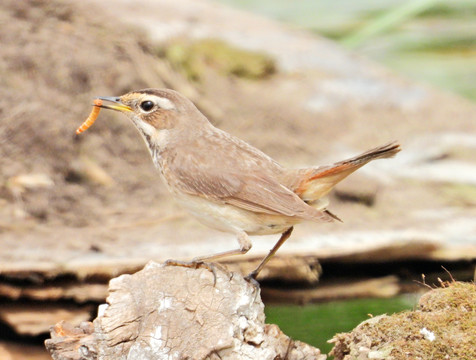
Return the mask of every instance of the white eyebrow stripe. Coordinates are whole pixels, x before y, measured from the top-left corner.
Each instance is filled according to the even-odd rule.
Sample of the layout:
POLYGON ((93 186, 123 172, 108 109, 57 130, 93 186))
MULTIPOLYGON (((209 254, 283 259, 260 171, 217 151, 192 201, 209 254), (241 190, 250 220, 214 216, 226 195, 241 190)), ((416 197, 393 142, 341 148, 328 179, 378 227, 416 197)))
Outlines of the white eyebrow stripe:
POLYGON ((159 97, 155 97, 157 103, 160 109, 171 110, 176 109, 176 108, 173 102, 166 98, 159 97))

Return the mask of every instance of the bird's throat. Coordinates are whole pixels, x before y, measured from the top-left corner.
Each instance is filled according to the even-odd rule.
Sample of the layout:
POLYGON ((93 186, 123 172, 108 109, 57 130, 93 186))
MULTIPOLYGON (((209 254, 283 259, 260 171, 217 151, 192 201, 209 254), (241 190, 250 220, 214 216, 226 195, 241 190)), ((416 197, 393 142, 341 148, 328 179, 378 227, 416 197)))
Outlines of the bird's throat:
POLYGON ((168 130, 160 130, 155 133, 150 135, 139 130, 148 148, 151 155, 152 160, 155 166, 159 169, 161 169, 163 164, 164 158, 164 153, 166 152, 168 143, 167 139, 167 135, 168 130))

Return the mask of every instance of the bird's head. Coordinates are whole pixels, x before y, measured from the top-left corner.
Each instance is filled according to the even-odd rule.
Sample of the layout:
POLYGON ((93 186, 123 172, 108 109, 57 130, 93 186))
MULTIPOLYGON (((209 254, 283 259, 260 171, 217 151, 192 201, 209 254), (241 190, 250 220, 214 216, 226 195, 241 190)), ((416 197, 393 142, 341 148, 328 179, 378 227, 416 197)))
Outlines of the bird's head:
POLYGON ((150 146, 155 142, 160 146, 159 141, 164 138, 165 133, 169 133, 175 129, 182 131, 186 129, 193 128, 200 123, 209 122, 200 112, 191 101, 174 90, 166 89, 151 89, 138 90, 130 92, 118 97, 100 97, 98 98, 108 103, 103 103, 100 107, 106 109, 110 109, 118 111, 126 115, 134 124, 150 146))

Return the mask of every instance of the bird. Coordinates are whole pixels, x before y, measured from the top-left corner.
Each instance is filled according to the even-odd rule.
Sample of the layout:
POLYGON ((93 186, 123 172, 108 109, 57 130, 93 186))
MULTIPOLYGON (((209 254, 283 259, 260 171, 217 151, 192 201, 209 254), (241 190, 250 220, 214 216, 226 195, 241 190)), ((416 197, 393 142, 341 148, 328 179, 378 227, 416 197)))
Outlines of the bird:
POLYGON ((239 244, 238 248, 210 255, 195 257, 192 262, 214 261, 223 257, 247 253, 252 246, 249 236, 260 235, 281 234, 280 238, 261 262, 247 277, 254 280, 266 264, 290 236, 294 226, 304 221, 331 222, 340 219, 327 209, 325 197, 336 184, 367 163, 372 160, 392 157, 401 150, 399 143, 393 142, 374 148, 354 157, 330 165, 293 169, 284 167, 263 152, 244 141, 214 126, 193 102, 175 90, 149 88, 129 92, 119 97, 98 97, 101 108, 119 111, 130 119, 141 135, 150 153, 154 165, 160 172, 166 186, 176 201, 192 215, 209 227, 235 234, 239 244))

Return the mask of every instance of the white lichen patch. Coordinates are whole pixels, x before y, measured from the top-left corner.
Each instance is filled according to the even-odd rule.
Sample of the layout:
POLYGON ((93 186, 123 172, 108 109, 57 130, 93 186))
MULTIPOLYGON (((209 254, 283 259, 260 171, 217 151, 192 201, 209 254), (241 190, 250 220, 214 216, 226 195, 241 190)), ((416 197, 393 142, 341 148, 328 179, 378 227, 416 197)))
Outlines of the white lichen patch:
POLYGON ((98 307, 98 312, 97 316, 98 318, 104 316, 104 314, 106 310, 109 306, 108 304, 100 304, 98 307))
POLYGON ((420 334, 424 336, 425 338, 431 342, 435 340, 436 338, 435 334, 427 329, 426 327, 425 327, 420 330, 420 334))
POLYGON ((166 310, 170 309, 172 306, 172 297, 170 297, 164 296, 163 298, 159 300, 159 305, 157 310, 159 313, 166 310))
POLYGON ((162 326, 160 325, 156 327, 155 331, 150 334, 150 343, 151 347, 157 348, 161 348, 163 343, 162 336, 162 326))
POLYGON ((238 322, 239 327, 243 332, 247 327, 248 329, 249 324, 248 323, 248 319, 244 316, 240 316, 238 322))

